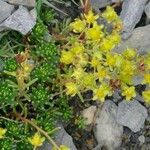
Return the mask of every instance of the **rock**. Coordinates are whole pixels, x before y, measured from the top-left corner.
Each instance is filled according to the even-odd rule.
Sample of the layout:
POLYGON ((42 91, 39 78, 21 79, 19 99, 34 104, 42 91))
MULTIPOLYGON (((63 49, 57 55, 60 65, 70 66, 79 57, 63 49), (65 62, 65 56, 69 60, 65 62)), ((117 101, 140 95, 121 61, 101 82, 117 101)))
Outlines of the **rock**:
POLYGON ((150 19, 150 1, 145 7, 145 13, 148 19, 150 19))
POLYGON ((5 20, 8 16, 10 16, 14 9, 14 6, 7 3, 3 1, 0 1, 0 23, 5 20))
POLYGON ((120 16, 123 22, 123 30, 122 37, 123 39, 127 39, 131 34, 133 30, 136 25, 140 20, 144 10, 146 3, 149 0, 124 0, 123 2, 121 14, 120 16))
POLYGON ((98 143, 98 145, 95 149, 95 150, 98 149, 98 150, 101 149, 102 146, 106 146, 109 150, 113 150, 119 147, 120 147, 121 143, 121 137, 123 133, 123 129, 122 125, 119 125, 116 121, 116 117, 117 107, 114 102, 113 102, 109 100, 105 101, 102 108, 99 112, 98 117, 96 120, 96 124, 94 132, 96 139, 98 143))
POLYGON ((30 14, 34 19, 35 21, 37 17, 37 12, 35 7, 34 10, 33 8, 30 12, 30 14))
POLYGON ((113 92, 112 97, 113 97, 113 101, 116 103, 120 100, 122 99, 121 92, 120 90, 115 90, 117 91, 113 92))
POLYGON ((149 52, 150 48, 150 41, 149 43, 150 39, 150 25, 146 25, 148 26, 140 27, 139 27, 135 29, 134 30, 131 37, 129 39, 125 40, 122 41, 119 45, 114 51, 119 52, 117 53, 122 53, 127 47, 137 49, 137 51, 139 54, 143 54, 144 53, 149 52))
POLYGON ((135 99, 136 100, 143 103, 144 102, 144 98, 138 93, 137 92, 135 99))
POLYGON ((117 3, 122 1, 124 0, 91 0, 90 2, 92 7, 94 10, 99 11, 100 8, 103 8, 107 6, 108 5, 109 5, 113 3, 117 3))
POLYGON ((36 1, 34 0, 4 0, 7 2, 14 5, 21 5, 29 7, 35 7, 36 5, 36 1))
POLYGON ((5 29, 10 29, 15 30, 20 32, 24 35, 28 33, 34 26, 36 22, 35 18, 31 15, 29 11, 25 7, 21 6, 21 8, 20 6, 18 10, 17 10, 9 17, 2 23, 0 25, 0 29, 1 31, 5 29))
MULTIPOLYGON (((61 129, 56 133, 56 135, 54 139, 57 144, 60 145, 62 144, 67 146, 71 149, 69 150, 77 150, 77 149, 74 144, 72 138, 65 130, 61 125, 61 129)), ((44 143, 44 145, 38 150, 51 150, 52 149, 52 145, 48 143, 44 143)))
POLYGON ((117 115, 117 122, 120 124, 129 128, 134 132, 137 132, 141 130, 141 128, 143 128, 145 120, 148 116, 147 109, 143 106, 136 100, 131 100, 133 101, 128 102, 124 100, 125 101, 120 102, 118 106, 117 115))
POLYGON ((96 106, 90 106, 90 107, 83 110, 82 113, 81 113, 84 118, 86 118, 85 124, 88 125, 90 125, 93 121, 96 110, 96 106))
POLYGON ((136 86, 142 83, 143 81, 143 77, 139 75, 135 75, 137 76, 134 76, 132 81, 134 86, 136 86))
POLYGON ((99 11, 99 9, 104 7, 110 4, 111 4, 111 0, 91 0, 90 2, 93 9, 97 11, 99 11))
POLYGON ((139 140, 141 144, 145 143, 145 137, 146 136, 142 135, 138 137, 138 141, 139 140))

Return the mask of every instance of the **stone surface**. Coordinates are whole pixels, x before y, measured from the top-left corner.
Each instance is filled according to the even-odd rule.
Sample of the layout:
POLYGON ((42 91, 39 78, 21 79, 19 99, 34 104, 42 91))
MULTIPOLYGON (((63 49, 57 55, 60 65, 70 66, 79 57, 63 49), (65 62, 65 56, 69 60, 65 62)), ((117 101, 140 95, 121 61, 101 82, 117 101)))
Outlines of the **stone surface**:
POLYGON ((121 143, 121 137, 123 133, 123 129, 122 125, 119 125, 116 121, 116 119, 117 107, 115 103, 109 100, 106 100, 103 105, 102 109, 100 110, 98 115, 99 115, 96 120, 96 124, 94 132, 96 139, 98 143, 98 146, 93 150, 100 150, 102 146, 106 146, 109 150, 113 150, 119 147, 120 147, 121 143))
POLYGON ((140 20, 144 10, 146 3, 149 0, 124 0, 123 2, 121 14, 120 16, 123 22, 123 30, 122 37, 123 39, 127 39, 131 34, 133 30, 136 25, 140 20))
MULTIPOLYGON (((72 138, 65 130, 61 125, 61 129, 56 133, 56 135, 54 139, 57 144, 60 145, 62 144, 67 146, 71 149, 69 150, 77 150, 73 142, 72 138)), ((51 150, 52 149, 52 145, 48 143, 46 143, 38 150, 51 150)))
POLYGON ((92 123, 93 121, 96 110, 96 106, 90 106, 90 107, 83 110, 82 113, 81 113, 84 118, 86 118, 85 124, 88 125, 92 123))
POLYGON ((106 6, 107 5, 111 4, 111 0, 91 0, 90 2, 93 9, 97 11, 100 9, 98 8, 102 8, 106 6))
POLYGON ((0 23, 5 20, 8 16, 10 16, 14 9, 14 6, 7 3, 3 1, 0 1, 0 23))
POLYGON ((125 101, 120 102, 118 106, 117 115, 117 122, 120 124, 129 128, 134 132, 137 132, 141 130, 141 128, 143 128, 145 120, 148 116, 147 109, 143 106, 136 100, 131 100, 133 101, 128 102, 124 100, 125 101))
POLYGON ((93 9, 94 7, 94 10, 99 11, 100 8, 103 8, 107 6, 108 5, 112 4, 113 3, 117 3, 122 1, 124 0, 90 0, 90 2, 92 6, 93 9))
POLYGON ((34 0, 4 0, 7 2, 14 5, 21 5, 29 7, 35 7, 36 5, 36 1, 34 0))
POLYGON ((150 1, 145 7, 145 13, 148 19, 149 18, 150 20, 150 1))
POLYGON ((131 37, 129 39, 125 40, 122 41, 119 45, 114 51, 119 52, 117 53, 122 53, 127 47, 132 48, 134 48, 138 50, 136 51, 140 54, 142 54, 146 52, 149 52, 150 48, 150 33, 149 35, 150 31, 150 25, 146 25, 148 26, 140 27, 139 27, 135 29, 134 30, 131 37))
POLYGON ((5 29, 10 29, 15 30, 20 32, 24 35, 28 33, 34 26, 36 22, 35 18, 31 15, 29 11, 25 7, 21 6, 21 8, 20 6, 18 10, 17 10, 9 17, 2 23, 0 25, 0 29, 1 31, 5 29))
POLYGON ((145 137, 146 136, 142 135, 138 137, 138 141, 139 140, 141 144, 145 143, 145 137))

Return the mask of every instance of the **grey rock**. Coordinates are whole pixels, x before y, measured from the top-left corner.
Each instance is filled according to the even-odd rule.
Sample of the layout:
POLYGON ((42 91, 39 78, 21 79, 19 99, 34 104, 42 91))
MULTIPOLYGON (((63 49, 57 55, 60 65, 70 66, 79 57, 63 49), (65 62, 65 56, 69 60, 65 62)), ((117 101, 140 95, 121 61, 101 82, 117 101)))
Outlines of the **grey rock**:
POLYGON ((145 13, 148 19, 149 18, 150 20, 150 1, 145 7, 145 13))
POLYGON ((9 17, 2 23, 0 25, 0 30, 9 29, 15 30, 20 32, 24 35, 28 33, 34 26, 36 24, 36 20, 35 19, 30 13, 27 8, 26 8, 22 6, 21 7, 20 6, 18 10, 17 10, 9 17))
POLYGON ((145 137, 146 136, 142 135, 138 137, 138 141, 139 140, 141 144, 145 143, 145 137))
POLYGON ((101 8, 102 8, 112 3, 111 0, 91 0, 90 2, 93 9, 97 11, 101 8))
POLYGON ((90 125, 93 121, 96 110, 96 106, 90 106, 90 107, 85 109, 81 112, 82 116, 86 119, 85 122, 86 125, 90 125))
POLYGON ((136 93, 136 95, 135 99, 139 101, 140 102, 144 102, 144 100, 142 96, 138 93, 136 93))
POLYGON ((122 96, 121 95, 121 91, 120 90, 116 90, 113 94, 112 97, 113 95, 113 100, 116 104, 120 99, 121 101, 122 96))
POLYGON ((108 5, 109 5, 113 3, 117 3, 122 1, 124 0, 91 0, 90 2, 92 7, 94 10, 99 11, 100 8, 103 8, 107 6, 108 5))
POLYGON ((143 128, 145 120, 148 116, 147 109, 143 106, 136 100, 131 100, 133 101, 128 102, 124 100, 125 101, 120 102, 118 107, 117 114, 117 122, 120 124, 129 128, 134 132, 137 132, 141 130, 141 128, 143 128))
POLYGON ((7 3, 3 1, 0 1, 0 23, 5 20, 8 16, 10 16, 14 9, 14 6, 7 3))
POLYGON ((111 0, 112 3, 116 3, 121 2, 124 0, 111 0))
POLYGON ((36 5, 36 1, 34 0, 4 0, 7 2, 14 5, 21 5, 29 7, 35 7, 36 5))
POLYGON ((33 18, 35 21, 37 17, 37 12, 35 8, 31 10, 30 9, 30 14, 33 18))
POLYGON ((123 30, 122 37, 123 39, 127 39, 131 34, 137 23, 139 22, 144 10, 146 3, 149 0, 124 0, 123 2, 121 14, 120 16, 123 22, 123 30))
POLYGON ((116 121, 117 105, 116 107, 115 103, 109 100, 108 100, 106 101, 105 101, 101 110, 100 110, 98 115, 99 115, 96 120, 96 124, 94 132, 96 139, 98 143, 98 146, 93 150, 99 149, 103 146, 106 146, 109 150, 113 150, 119 147, 120 147, 121 143, 121 137, 123 133, 123 129, 122 125, 119 125, 116 121))
POLYGON ((141 84, 143 80, 143 77, 139 75, 135 75, 137 76, 134 76, 132 81, 134 86, 141 84))
MULTIPOLYGON (((77 149, 74 144, 72 138, 65 130, 61 125, 61 129, 56 133, 56 135, 54 139, 57 144, 60 145, 62 144, 67 146, 71 149, 69 150, 77 150, 77 149)), ((48 143, 45 142, 44 145, 38 150, 51 150, 52 149, 52 145, 48 143)))
POLYGON ((132 36, 128 39, 127 40, 123 40, 116 49, 113 50, 119 53, 122 53, 125 49, 129 47, 129 48, 133 48, 138 50, 136 51, 140 54, 143 54, 147 52, 149 52, 150 48, 150 33, 149 35, 150 31, 150 25, 146 25, 148 26, 140 27, 139 27, 133 30, 132 36))

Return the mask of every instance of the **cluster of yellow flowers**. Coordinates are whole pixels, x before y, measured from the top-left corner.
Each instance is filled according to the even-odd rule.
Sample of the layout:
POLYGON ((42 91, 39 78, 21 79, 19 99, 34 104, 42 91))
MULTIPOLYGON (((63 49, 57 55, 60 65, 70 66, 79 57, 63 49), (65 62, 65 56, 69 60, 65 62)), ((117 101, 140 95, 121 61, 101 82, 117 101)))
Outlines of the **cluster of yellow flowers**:
MULTIPOLYGON (((106 97, 112 95, 113 92, 118 89, 122 91, 122 96, 125 96, 126 100, 130 100, 136 96, 136 92, 133 83, 133 78, 139 73, 143 78, 143 84, 150 84, 150 72, 149 74, 150 66, 150 55, 143 56, 145 61, 143 68, 142 63, 143 58, 137 54, 136 50, 131 48, 124 50, 122 54, 111 51, 120 43, 121 39, 120 34, 122 23, 120 19, 112 7, 108 6, 104 12, 100 14, 95 15, 91 8, 87 14, 82 14, 80 18, 75 19, 69 26, 71 33, 70 31, 69 35, 67 39, 68 43, 63 46, 63 50, 61 52, 61 57, 60 61, 65 65, 66 71, 62 76, 65 81, 65 85, 68 95, 75 96, 76 94, 80 94, 80 92, 84 92, 89 90, 93 90, 93 100, 97 100, 104 101, 106 97), (102 24, 98 24, 97 20, 101 18, 105 19, 112 27, 112 31, 108 31, 107 27, 102 24)), ((143 96, 146 102, 150 102, 150 90, 143 92, 143 96)))

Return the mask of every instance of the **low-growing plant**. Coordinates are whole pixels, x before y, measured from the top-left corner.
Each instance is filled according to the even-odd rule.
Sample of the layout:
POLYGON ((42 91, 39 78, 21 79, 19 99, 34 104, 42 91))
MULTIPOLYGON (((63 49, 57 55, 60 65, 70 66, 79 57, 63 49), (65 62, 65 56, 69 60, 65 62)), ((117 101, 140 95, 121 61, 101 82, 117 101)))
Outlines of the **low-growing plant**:
MULTIPOLYGON (((93 100, 99 100, 103 103, 107 96, 111 96, 116 90, 121 90, 122 96, 129 100, 133 99, 136 95, 135 87, 133 83, 133 79, 137 74, 142 76, 143 80, 142 84, 150 85, 150 54, 140 56, 135 49, 129 48, 126 49, 120 54, 112 50, 122 41, 120 34, 122 27, 122 22, 112 7, 108 6, 104 12, 96 15, 95 15, 91 7, 84 7, 84 12, 77 18, 67 26, 68 22, 61 26, 65 27, 59 35, 55 33, 54 37, 57 41, 57 45, 54 40, 47 40, 47 35, 50 36, 48 26, 53 18, 53 11, 41 8, 42 4, 42 0, 38 0, 37 10, 38 14, 38 18, 37 23, 31 32, 27 35, 23 37, 15 32, 15 34, 9 33, 3 35, 3 42, 0 42, 1 49, 0 52, 0 59, 3 60, 3 64, 0 75, 1 79, 0 80, 0 113, 0 149, 5 150, 10 150, 14 149, 19 150, 30 150, 39 148, 46 140, 53 145, 53 150, 70 150, 66 145, 57 145, 51 137, 59 128, 54 128, 58 120, 68 123, 72 117, 75 121, 75 125, 82 129, 85 127, 84 118, 80 116, 73 117, 73 110, 69 103, 70 96, 78 95, 83 102, 82 92, 93 91, 93 100), (105 20, 103 24, 99 23, 101 20, 105 20), (20 42, 15 41, 13 37, 19 41, 20 42)), ((145 100, 145 102, 150 103, 150 92, 149 87, 142 94, 145 100)))
POLYGON ((67 96, 61 91, 57 84, 60 77, 56 74, 59 72, 59 55, 58 46, 56 45, 54 40, 46 41, 45 36, 49 33, 47 24, 48 25, 53 18, 53 11, 49 11, 46 9, 42 11, 41 18, 38 18, 37 23, 33 29, 32 32, 25 36, 24 37, 16 33, 12 36, 12 34, 8 32, 4 37, 4 42, 1 43, 2 52, 10 48, 12 53, 8 55, 10 53, 6 53, 0 57, 3 61, 3 65, 2 70, 0 74, 0 102, 1 100, 0 109, 1 113, 0 118, 0 149, 5 150, 13 150, 11 149, 20 150, 34 150, 42 146, 46 140, 52 144, 54 150, 69 150, 69 148, 63 145, 58 146, 51 137, 59 128, 56 128, 57 121, 61 118, 62 122, 66 122, 72 118, 72 109, 69 104, 69 100, 67 96), (13 36, 15 36, 19 43, 13 39, 13 36), (7 42, 11 37, 12 39, 11 42, 7 42))
MULTIPOLYGON (((148 54, 142 56, 138 55, 137 50, 130 48, 126 49, 120 54, 112 50, 121 42, 121 37, 120 35, 122 27, 122 23, 119 17, 111 6, 107 6, 106 10, 99 14, 95 15, 91 7, 88 9, 71 23, 70 22, 68 35, 65 41, 62 45, 61 56, 60 60, 64 67, 62 77, 62 83, 65 87, 67 91, 66 93, 71 96, 79 95, 83 102, 83 99, 81 93, 91 90, 93 91, 93 100, 99 100, 103 103, 107 96, 111 96, 113 92, 119 89, 123 97, 128 101, 134 98, 136 95, 135 87, 133 81, 135 76, 139 75, 143 78, 143 82, 141 84, 150 84, 150 75, 149 70, 150 62, 150 58, 148 54), (105 20, 106 24, 99 24, 98 21, 105 20), (108 25, 111 26, 111 30, 108 29, 108 25)), ((149 96, 150 90, 146 90, 142 94, 145 100, 149 104, 150 100, 149 96)))

